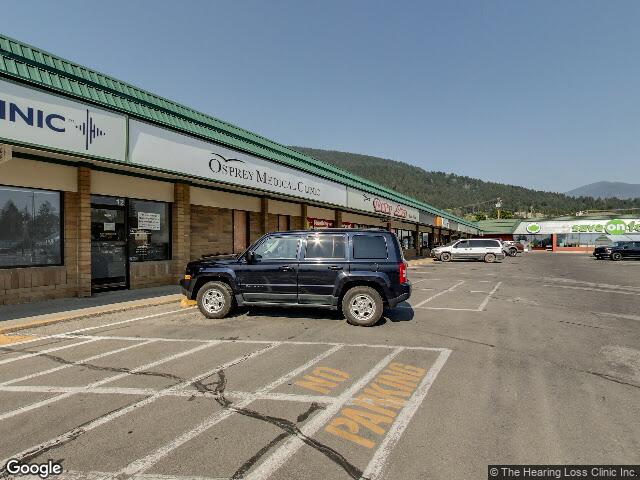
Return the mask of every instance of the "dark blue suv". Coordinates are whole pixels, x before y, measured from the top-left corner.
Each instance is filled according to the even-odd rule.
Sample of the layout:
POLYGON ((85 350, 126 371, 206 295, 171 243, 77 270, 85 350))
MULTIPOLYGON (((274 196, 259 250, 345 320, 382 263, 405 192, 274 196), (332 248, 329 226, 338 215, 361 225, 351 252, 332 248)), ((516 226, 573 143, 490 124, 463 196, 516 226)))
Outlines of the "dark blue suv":
POLYGON ((187 298, 196 299, 200 311, 208 318, 224 318, 234 306, 300 306, 341 309, 350 324, 362 326, 373 326, 379 319, 385 306, 391 308, 410 297, 411 286, 407 278, 407 268, 398 239, 394 233, 380 229, 328 229, 316 231, 293 231, 265 234, 242 254, 232 259, 206 259, 190 262, 180 283, 187 298))

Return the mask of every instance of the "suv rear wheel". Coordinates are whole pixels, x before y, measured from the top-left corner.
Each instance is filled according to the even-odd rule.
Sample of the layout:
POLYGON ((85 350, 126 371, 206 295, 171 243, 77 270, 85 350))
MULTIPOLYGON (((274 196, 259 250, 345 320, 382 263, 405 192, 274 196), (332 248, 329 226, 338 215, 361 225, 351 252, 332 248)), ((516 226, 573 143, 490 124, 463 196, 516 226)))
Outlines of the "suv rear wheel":
POLYGON ((484 261, 487 263, 493 263, 496 259, 496 258, 495 254, 491 253, 487 253, 484 257, 484 261))
POLYGON ((373 288, 365 286, 356 286, 347 291, 342 300, 342 310, 348 322, 353 325, 360 326, 371 326, 377 323, 382 315, 383 309, 383 302, 379 293, 373 288))
POLYGON ((232 306, 233 299, 231 289, 226 283, 217 281, 211 281, 204 284, 199 290, 197 294, 197 304, 200 311, 204 316, 210 319, 215 319, 224 318, 229 312, 232 306))

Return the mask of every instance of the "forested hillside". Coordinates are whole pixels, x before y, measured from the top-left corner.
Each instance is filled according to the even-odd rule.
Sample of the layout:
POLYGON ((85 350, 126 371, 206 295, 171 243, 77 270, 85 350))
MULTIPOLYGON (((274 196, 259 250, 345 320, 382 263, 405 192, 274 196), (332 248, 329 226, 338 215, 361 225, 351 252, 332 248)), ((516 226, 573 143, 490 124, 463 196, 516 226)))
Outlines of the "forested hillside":
POLYGON ((549 215, 575 214, 577 211, 640 208, 640 198, 623 200, 614 198, 604 199, 595 199, 591 197, 572 197, 565 194, 535 190, 517 186, 485 181, 465 176, 436 171, 429 171, 401 162, 366 155, 294 146, 296 150, 388 187, 437 207, 459 214, 481 211, 491 216, 494 206, 492 200, 500 197, 502 201, 502 210, 509 212, 530 211, 539 212, 549 215), (468 206, 484 201, 488 202, 474 207, 468 206))

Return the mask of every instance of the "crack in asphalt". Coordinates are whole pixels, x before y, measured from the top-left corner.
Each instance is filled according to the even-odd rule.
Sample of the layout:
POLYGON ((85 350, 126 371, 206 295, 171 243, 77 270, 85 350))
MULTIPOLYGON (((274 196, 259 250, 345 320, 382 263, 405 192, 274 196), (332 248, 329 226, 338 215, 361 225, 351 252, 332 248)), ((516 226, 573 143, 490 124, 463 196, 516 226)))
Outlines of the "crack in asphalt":
POLYGON ((498 349, 511 353, 520 355, 524 355, 542 363, 577 372, 593 375, 612 382, 637 388, 640 388, 640 385, 621 380, 616 377, 592 370, 582 369, 554 362, 542 357, 527 353, 520 352, 516 350, 498 346, 493 344, 478 341, 466 338, 452 336, 431 331, 425 333, 466 342, 498 349))
MULTIPOLYGON (((268 423, 285 431, 263 447, 249 459, 232 475, 232 479, 240 478, 261 458, 276 445, 289 437, 296 436, 307 445, 313 448, 343 469, 353 479, 360 479, 363 473, 360 469, 351 463, 341 454, 332 448, 304 434, 300 429, 297 424, 284 418, 266 415, 251 409, 235 407, 232 402, 225 397, 224 392, 227 383, 226 374, 222 371, 217 372, 218 380, 207 383, 200 382, 196 387, 200 392, 213 393, 215 401, 223 408, 232 410, 241 415, 268 423)), ((307 411, 298 416, 304 420, 310 416, 312 412, 325 407, 312 403, 307 411)))
MULTIPOLYGON (((227 384, 226 372, 222 370, 217 373, 217 379, 207 382, 203 379, 193 382, 192 386, 200 393, 214 394, 213 398, 223 409, 230 409, 241 415, 268 423, 284 431, 264 446, 238 468, 231 478, 236 479, 240 478, 251 468, 270 450, 278 444, 289 437, 296 436, 309 446, 315 449, 342 468, 351 478, 358 479, 362 477, 362 471, 352 464, 340 453, 328 446, 303 434, 297 424, 284 418, 266 415, 251 409, 234 407, 232 401, 226 398, 224 394, 227 384)), ((22 454, 13 457, 22 462, 28 462, 43 454, 56 449, 76 440, 87 431, 83 428, 89 424, 137 403, 139 398, 127 404, 98 416, 74 428, 66 435, 54 444, 37 447, 22 454)), ((55 355, 43 354, 42 356, 62 364, 68 365, 83 366, 92 370, 120 373, 127 373, 132 375, 153 376, 175 380, 177 384, 187 379, 175 375, 162 372, 149 372, 145 371, 133 372, 132 369, 94 365, 87 363, 76 363, 55 355)), ((308 409, 297 417, 297 422, 304 422, 313 412, 325 408, 313 402, 308 409)), ((0 478, 8 478, 5 465, 0 472, 0 478)), ((188 401, 194 400, 195 396, 191 396, 188 401)))

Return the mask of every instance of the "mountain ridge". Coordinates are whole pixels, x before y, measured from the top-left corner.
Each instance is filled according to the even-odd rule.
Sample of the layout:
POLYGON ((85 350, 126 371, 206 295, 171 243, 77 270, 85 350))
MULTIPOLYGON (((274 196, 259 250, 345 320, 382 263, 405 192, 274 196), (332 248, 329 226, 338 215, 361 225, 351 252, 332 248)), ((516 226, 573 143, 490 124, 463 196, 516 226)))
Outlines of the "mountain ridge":
POLYGON ((612 198, 627 199, 640 198, 640 184, 636 184, 624 182, 612 181, 599 181, 576 188, 566 192, 567 195, 572 196, 587 196, 597 198, 612 198))
POLYGON ((475 212, 484 212, 490 215, 495 208, 495 201, 498 197, 502 199, 501 210, 518 212, 531 211, 538 212, 548 216, 574 214, 581 211, 589 211, 622 210, 640 207, 640 198, 630 199, 602 199, 584 196, 574 197, 563 193, 542 191, 519 186, 485 181, 471 177, 438 171, 430 171, 400 161, 354 153, 295 146, 291 148, 359 176, 457 215, 475 212))

